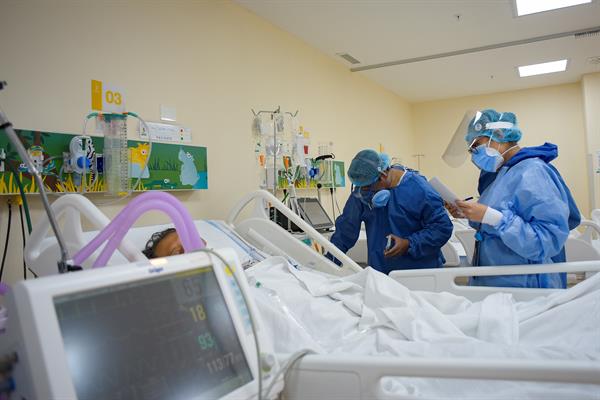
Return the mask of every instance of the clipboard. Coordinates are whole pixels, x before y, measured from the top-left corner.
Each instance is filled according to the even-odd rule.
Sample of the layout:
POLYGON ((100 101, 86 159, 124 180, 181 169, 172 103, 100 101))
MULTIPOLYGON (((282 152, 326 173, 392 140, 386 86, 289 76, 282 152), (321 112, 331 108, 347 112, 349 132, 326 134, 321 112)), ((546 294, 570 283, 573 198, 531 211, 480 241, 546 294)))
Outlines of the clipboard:
POLYGON ((461 199, 454 193, 444 184, 436 177, 434 177, 429 180, 430 185, 435 189, 442 198, 442 199, 448 203, 452 204, 461 199))

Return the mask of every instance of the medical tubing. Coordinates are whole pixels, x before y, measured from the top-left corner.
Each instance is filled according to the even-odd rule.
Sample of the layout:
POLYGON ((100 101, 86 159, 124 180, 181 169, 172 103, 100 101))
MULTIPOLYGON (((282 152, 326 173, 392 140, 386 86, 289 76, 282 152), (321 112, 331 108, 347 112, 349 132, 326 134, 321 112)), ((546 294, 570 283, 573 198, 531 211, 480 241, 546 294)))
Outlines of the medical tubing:
POLYGON ((91 117, 96 117, 100 114, 97 112, 92 112, 87 115, 84 120, 84 123, 82 131, 83 132, 82 135, 85 136, 86 134, 86 130, 89 119, 93 118, 91 117))
POLYGON ((68 251, 51 207, 46 194, 43 181, 40 172, 38 171, 33 163, 15 131, 13 130, 12 125, 6 118, 3 112, 0 109, 0 129, 3 129, 17 151, 20 157, 26 165, 29 171, 34 178, 38 187, 39 192, 52 229, 59 245, 61 260, 58 265, 59 273, 63 273, 67 271, 67 266, 69 265, 70 259, 68 251))
MULTIPOLYGON (((95 238, 76 254, 75 258, 79 263, 86 259, 103 243, 110 238, 112 238, 118 229, 119 225, 125 224, 126 217, 130 206, 136 207, 139 202, 134 199, 127 207, 123 209, 115 219, 101 231, 99 235, 95 238)), ((179 234, 185 249, 188 242, 188 227, 178 219, 176 222, 176 228, 179 222, 179 234)), ((169 210, 170 204, 156 200, 154 202, 150 202, 153 206, 145 210, 146 212, 149 209, 160 209, 164 208, 169 210)), ((94 264, 94 266, 101 266, 99 262, 94 264)), ((108 244, 104 249, 108 249, 108 244)), ((145 196, 140 196, 137 198, 144 197, 145 196)), ((125 228, 128 229, 129 225, 125 228)), ((105 263, 108 259, 104 261, 105 263)))
POLYGON ((7 222, 8 222, 6 235, 5 246, 3 252, 2 260, 0 268, 0 282, 1 282, 3 274, 6 259, 10 236, 11 227, 12 211, 12 206, 9 200, 8 205, 8 218, 7 222))
MULTIPOLYGON (((333 188, 330 188, 330 194, 332 206, 333 216, 334 222, 336 218, 336 213, 334 201, 334 197, 333 188)), ((333 186, 333 182, 332 180, 332 184, 333 186)))
POLYGON ((317 354, 313 350, 309 349, 302 349, 291 355, 287 362, 286 362, 285 366, 280 367, 277 373, 265 391, 264 397, 268 399, 270 392, 274 386, 281 375, 284 374, 284 375, 292 368, 295 363, 305 356, 311 354, 317 354))
MULTIPOLYGON (((120 225, 126 216, 126 212, 131 208, 135 209, 139 203, 145 201, 148 197, 153 198, 163 197, 161 204, 160 200, 156 199, 160 204, 156 205, 164 205, 167 210, 174 206, 171 203, 181 206, 177 208, 180 213, 182 212, 187 213, 187 210, 172 196, 165 193, 157 192, 147 192, 140 195, 125 207, 100 233, 100 234, 89 243, 75 255, 75 259, 80 262, 86 259, 105 241, 113 234, 116 229, 116 226, 120 225)), ((196 231, 190 216, 188 221, 184 218, 185 223, 179 234, 182 239, 182 245, 184 240, 185 241, 189 231, 196 232, 196 231)), ((198 239, 198 242, 201 246, 202 242, 198 239)))
MULTIPOLYGON (((173 196, 169 194, 161 192, 145 192, 131 201, 98 235, 78 252, 74 256, 75 264, 79 265, 91 255, 97 248, 114 234, 118 226, 124 222, 131 208, 135 213, 136 208, 140 207, 139 203, 150 202, 158 209, 166 213, 170 216, 176 212, 183 216, 183 223, 179 219, 179 226, 176 225, 183 246, 186 251, 192 251, 204 247, 204 245, 199 236, 187 209, 173 196)), ((108 250, 108 246, 104 250, 108 250)))
POLYGON ((266 257, 256 248, 252 246, 247 243, 234 232, 236 231, 228 231, 222 228, 219 224, 214 222, 215 221, 208 220, 207 223, 212 226, 216 229, 220 231, 232 240, 249 255, 253 257, 257 261, 263 261, 266 257))
POLYGON ((27 224, 28 229, 28 233, 31 234, 32 228, 30 214, 27 200, 25 195, 23 186, 21 181, 13 165, 8 162, 7 159, 6 164, 13 175, 19 189, 21 199, 24 207, 27 224))
POLYGON ((103 243, 113 234, 116 224, 121 221, 115 218, 104 228, 101 231, 96 237, 76 253, 73 260, 76 265, 80 265, 103 243))
POLYGON ((180 239, 184 248, 185 252, 191 252, 203 247, 202 245, 194 246, 190 241, 190 234, 182 216, 169 207, 168 203, 157 201, 148 201, 135 208, 132 212, 124 213, 124 217, 121 223, 116 226, 113 234, 99 256, 93 264, 93 268, 105 266, 108 261, 125 236, 129 229, 142 214, 148 211, 159 209, 168 214, 174 223, 180 239))
MULTIPOLYGON (((21 226, 22 239, 23 247, 23 253, 25 252, 26 242, 25 230, 24 226, 25 226, 23 215, 23 209, 22 205, 19 205, 19 209, 21 226)), ((23 255, 23 279, 26 280, 27 276, 27 270, 26 268, 24 254, 23 255)))
MULTIPOLYGON (((257 360, 257 373, 258 387, 257 400, 262 400, 262 376, 261 355, 255 318, 254 316, 245 292, 241 290, 242 286, 237 275, 234 271, 231 275, 232 275, 237 285, 242 296, 247 309, 252 329, 256 352, 257 360)), ((225 267, 229 266, 224 258, 218 253, 213 250, 207 248, 203 248, 198 250, 198 251, 207 253, 215 256, 222 262, 225 267)))
MULTIPOLYGON (((266 292, 266 295, 270 297, 280 308, 295 325, 295 329, 302 331, 305 335, 309 337, 315 342, 321 346, 326 346, 317 338, 315 338, 313 334, 308 331, 280 297, 276 290, 273 289, 261 284, 259 281, 256 281, 256 287, 261 289, 266 292)), ((271 261, 276 258, 281 258, 285 263, 289 263, 286 257, 279 256, 271 257, 271 261)))
POLYGON ((74 262, 80 265, 84 261, 97 249, 107 240, 113 235, 117 225, 123 220, 125 215, 124 213, 125 209, 124 209, 105 227, 101 230, 99 234, 94 238, 86 245, 75 254, 74 258, 74 262))
POLYGON ((342 213, 340 208, 339 205, 337 197, 337 192, 335 188, 334 189, 334 195, 336 207, 338 211, 338 214, 341 215, 342 213))
MULTIPOLYGON (((174 209, 182 217, 183 221, 182 225, 187 231, 189 249, 184 245, 185 251, 193 251, 205 247, 197 231, 192 217, 186 207, 173 195, 163 192, 156 192, 144 192, 135 199, 146 198, 153 199, 165 203, 165 213, 169 214, 174 209)), ((180 237, 183 245, 184 236, 183 238, 180 233, 180 237)))

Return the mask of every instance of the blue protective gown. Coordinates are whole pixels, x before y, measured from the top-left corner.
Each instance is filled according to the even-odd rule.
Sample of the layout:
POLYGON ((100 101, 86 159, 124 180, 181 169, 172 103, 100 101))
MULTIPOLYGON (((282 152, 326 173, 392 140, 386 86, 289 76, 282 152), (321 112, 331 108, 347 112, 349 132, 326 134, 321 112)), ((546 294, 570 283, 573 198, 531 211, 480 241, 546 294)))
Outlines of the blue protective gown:
MULTIPOLYGON (((503 216, 501 223, 496 227, 484 224, 470 223, 474 228, 479 230, 479 258, 473 262, 483 266, 551 263, 565 261, 564 245, 570 230, 578 226, 581 218, 579 211, 568 188, 559 173, 549 162, 558 156, 557 145, 547 143, 538 147, 523 148, 495 173, 482 172, 479 182, 480 202, 502 212, 503 216)), ((470 284, 485 286, 551 288, 566 288, 566 274, 529 274, 531 275, 476 277, 471 279, 470 284)))
POLYGON ((347 252, 357 241, 361 227, 361 222, 365 222, 366 227, 369 265, 386 274, 393 270, 431 268, 441 267, 445 261, 440 249, 449 239, 452 233, 453 226, 443 206, 443 201, 423 176, 414 171, 407 170, 399 185, 390 189, 391 195, 386 207, 370 209, 357 198, 351 194, 346 203, 342 214, 336 220, 336 230, 330 241, 343 252, 347 252), (386 258, 383 254, 387 243, 387 237, 390 233, 409 240, 409 249, 406 255, 386 258))

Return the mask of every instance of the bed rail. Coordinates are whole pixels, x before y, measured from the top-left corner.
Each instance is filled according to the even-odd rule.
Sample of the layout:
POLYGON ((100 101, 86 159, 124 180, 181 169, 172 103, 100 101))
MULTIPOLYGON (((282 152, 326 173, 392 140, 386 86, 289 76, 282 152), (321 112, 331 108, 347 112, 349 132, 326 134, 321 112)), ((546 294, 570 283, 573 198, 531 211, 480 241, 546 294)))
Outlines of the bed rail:
MULTIPOLYGON (((308 355, 303 358, 287 373, 284 390, 286 399, 290 400, 314 398, 325 399, 400 399, 415 398, 410 395, 395 394, 385 390, 382 384, 382 378, 391 377, 444 378, 449 379, 529 381, 538 382, 561 382, 575 384, 589 384, 600 385, 600 363, 589 361, 508 359, 475 359, 414 358, 356 356, 334 355, 308 355)), ((287 357, 280 355, 280 361, 283 366, 287 357)))
POLYGON ((438 292, 448 292, 466 297, 473 301, 481 300, 492 293, 499 292, 511 293, 517 301, 526 301, 542 295, 546 295, 563 289, 545 289, 494 287, 464 286, 455 284, 456 278, 476 276, 511 275, 546 273, 555 273, 564 272, 568 273, 585 272, 600 272, 600 260, 592 261, 570 262, 563 263, 490 267, 470 267, 423 269, 392 271, 389 276, 412 290, 420 290, 438 292))
MULTIPOLYGON (((62 230, 66 244, 70 251, 77 251, 87 243, 82 230, 81 216, 88 220, 94 229, 102 230, 111 220, 103 213, 87 198, 79 194, 66 194, 54 201, 51 206, 57 219, 61 218, 65 221, 62 230)), ((37 224, 35 225, 24 251, 24 258, 27 265, 40 276, 52 275, 57 273, 55 260, 59 260, 60 256, 57 241, 44 241, 50 229, 50 224, 46 214, 42 214, 37 224)), ((145 260, 144 254, 127 240, 123 240, 118 247, 119 251, 131 262, 145 260)))
MULTIPOLYGON (((270 193, 263 190, 257 190, 246 195, 234 206, 227 219, 227 223, 235 229, 237 219, 249 204, 254 203, 254 217, 249 219, 263 219, 267 224, 257 224, 257 228, 262 225, 263 231, 252 230, 247 225, 244 231, 237 230, 245 239, 256 243, 257 239, 265 247, 273 246, 297 259, 300 253, 298 249, 304 252, 310 252, 320 259, 318 264, 327 267, 319 269, 339 275, 348 275, 362 270, 362 268, 336 247, 327 239, 270 193), (321 246, 328 252, 340 261, 342 265, 338 267, 326 258, 320 255, 293 237, 285 230, 270 220, 265 211, 265 204, 269 204, 274 207, 306 233, 306 235, 321 246), (299 248, 295 245, 300 243, 303 247, 299 248)), ((310 260, 297 260, 303 264, 306 263, 310 265, 316 264, 310 260)), ((307 258, 314 259, 312 255, 307 258)))

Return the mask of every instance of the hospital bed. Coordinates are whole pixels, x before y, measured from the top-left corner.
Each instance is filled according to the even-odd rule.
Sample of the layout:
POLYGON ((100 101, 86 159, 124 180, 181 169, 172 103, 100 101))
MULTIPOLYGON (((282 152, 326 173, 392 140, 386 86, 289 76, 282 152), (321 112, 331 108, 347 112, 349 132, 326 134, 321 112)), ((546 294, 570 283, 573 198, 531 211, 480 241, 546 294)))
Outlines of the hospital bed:
MULTIPOLYGON (((383 378, 393 376, 430 378, 442 378, 554 382, 577 384, 600 385, 600 363, 594 361, 572 360, 480 359, 398 358, 323 354, 306 356, 296 364, 286 378, 284 391, 287 399, 318 398, 359 399, 366 398, 415 399, 411 393, 398 394, 388 391, 383 378)), ((304 270, 313 270, 343 278, 364 270, 338 250, 320 234, 268 192, 256 191, 247 195, 234 207, 225 221, 196 221, 196 225, 210 247, 232 247, 244 264, 256 268, 273 256, 283 257, 292 265, 304 270), (313 239, 343 263, 339 267, 268 219, 267 205, 274 206, 313 239)), ((459 268, 394 272, 391 277, 411 289, 437 292, 448 291, 475 301, 500 291, 511 294, 518 300, 528 300, 542 297, 553 291, 542 289, 462 287, 454 283, 455 277, 529 273, 533 267, 536 273, 551 272, 600 272, 600 261, 535 266, 459 268)), ((96 232, 83 232, 81 218, 85 217, 94 229, 101 229, 109 220, 92 204, 81 197, 74 201, 65 195, 52 206, 59 215, 68 219, 63 228, 71 252, 86 243, 96 232)), ((53 274, 52 266, 59 255, 54 239, 46 237, 49 228, 46 221, 41 221, 33 232, 26 251, 27 265, 41 275, 53 274)), ((109 264, 120 264, 125 260, 130 262, 143 259, 140 250, 151 233, 163 229, 164 225, 133 228, 119 248, 120 253, 112 257, 109 264)), ((281 354, 282 361, 288 356, 281 354)))
MULTIPOLYGON (((231 247, 235 248, 243 263, 264 259, 265 255, 276 256, 283 256, 303 266, 340 276, 351 274, 362 269, 358 265, 333 245, 325 238, 268 192, 258 191, 245 196, 232 210, 225 221, 210 221, 198 220, 194 222, 201 236, 213 247, 231 247), (291 221, 302 226, 306 234, 341 261, 342 265, 338 266, 312 250, 305 244, 295 238, 282 228, 268 219, 264 206, 265 202, 269 202, 286 213, 291 221), (241 219, 242 213, 252 202, 254 206, 251 214, 241 219)), ((68 249, 73 253, 82 247, 111 221, 87 198, 77 195, 64 195, 51 205, 58 219, 63 222, 63 232, 68 249), (92 228, 84 232, 84 223, 92 228)), ((28 266, 40 276, 52 275, 56 273, 55 268, 49 260, 58 259, 59 251, 55 238, 47 236, 50 230, 49 220, 44 215, 33 231, 25 252, 25 260, 28 266)), ((130 229, 116 252, 111 258, 108 265, 116 265, 145 259, 141 251, 152 233, 172 226, 172 224, 161 224, 130 229)), ((93 256, 82 267, 87 268, 93 263, 93 256)))

